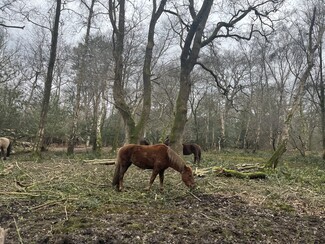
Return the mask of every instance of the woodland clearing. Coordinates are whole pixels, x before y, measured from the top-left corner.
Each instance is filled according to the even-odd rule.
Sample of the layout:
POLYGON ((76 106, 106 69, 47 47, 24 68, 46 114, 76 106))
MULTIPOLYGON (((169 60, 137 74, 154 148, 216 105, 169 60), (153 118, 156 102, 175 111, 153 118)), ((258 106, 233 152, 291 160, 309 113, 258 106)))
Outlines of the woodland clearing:
MULTIPOLYGON (((308 155, 305 159, 293 152, 288 153, 276 170, 269 171, 267 179, 241 179, 233 177, 218 177, 213 170, 208 170, 214 166, 230 168, 245 164, 260 164, 266 161, 271 154, 263 152, 255 154, 240 152, 204 152, 199 171, 205 168, 204 175, 195 175, 196 187, 192 192, 183 184, 178 172, 168 169, 165 175, 165 191, 160 193, 157 178, 151 191, 145 190, 151 174, 151 170, 141 170, 132 165, 125 175, 125 191, 117 192, 111 185, 115 165, 92 162, 88 163, 84 161, 99 158, 111 158, 115 156, 106 151, 100 157, 90 153, 78 151, 73 158, 68 158, 64 152, 56 149, 45 153, 41 158, 34 158, 30 153, 12 155, 9 160, 0 161, 0 227, 7 229, 6 243, 325 243, 325 164, 318 155, 308 155)), ((192 156, 183 156, 188 162, 192 162, 192 156)), ((196 166, 189 163, 195 172, 196 166)))

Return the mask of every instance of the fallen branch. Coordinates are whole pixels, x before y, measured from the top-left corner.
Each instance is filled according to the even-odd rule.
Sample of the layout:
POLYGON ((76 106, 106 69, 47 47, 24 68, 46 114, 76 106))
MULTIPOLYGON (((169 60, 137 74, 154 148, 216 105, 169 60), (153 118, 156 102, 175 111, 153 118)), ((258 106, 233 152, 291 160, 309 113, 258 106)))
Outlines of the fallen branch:
POLYGON ((116 159, 96 159, 92 160, 83 160, 83 163, 93 164, 94 165, 98 164, 107 165, 115 165, 115 163, 116 159))

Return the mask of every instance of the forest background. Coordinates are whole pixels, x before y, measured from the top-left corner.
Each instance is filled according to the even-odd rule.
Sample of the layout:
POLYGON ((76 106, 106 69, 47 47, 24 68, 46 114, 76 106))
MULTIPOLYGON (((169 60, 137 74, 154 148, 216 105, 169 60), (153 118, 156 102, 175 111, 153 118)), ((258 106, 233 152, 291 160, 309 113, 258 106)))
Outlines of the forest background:
POLYGON ((220 150, 228 148, 238 148, 251 151, 262 150, 273 150, 281 155, 289 147, 298 150, 303 156, 308 151, 325 151, 325 102, 323 72, 323 52, 325 8, 324 0, 303 1, 264 0, 248 1, 214 1, 210 0, 194 1, 131 1, 69 0, 46 1, 2 0, 0 4, 0 105, 0 135, 11 137, 16 143, 30 141, 35 151, 39 151, 54 143, 67 146, 68 153, 73 153, 77 144, 90 144, 94 150, 99 152, 103 146, 120 147, 123 143, 136 142, 145 137, 152 143, 162 142, 168 134, 176 149, 183 142, 196 142, 206 150, 220 150))

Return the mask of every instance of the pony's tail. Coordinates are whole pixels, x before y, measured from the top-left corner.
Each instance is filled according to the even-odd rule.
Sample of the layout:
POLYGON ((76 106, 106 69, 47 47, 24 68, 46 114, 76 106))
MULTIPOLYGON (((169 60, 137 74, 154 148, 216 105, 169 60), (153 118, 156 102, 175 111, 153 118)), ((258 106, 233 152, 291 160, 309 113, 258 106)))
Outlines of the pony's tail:
POLYGON ((200 146, 198 148, 198 154, 199 162, 201 159, 201 152, 202 150, 200 146))
POLYGON ((117 162, 115 166, 115 170, 112 182, 112 186, 115 186, 119 184, 120 170, 119 158, 118 160, 117 158, 117 162))
POLYGON ((7 148, 7 152, 6 156, 9 157, 11 152, 12 147, 12 143, 10 141, 9 144, 7 148))

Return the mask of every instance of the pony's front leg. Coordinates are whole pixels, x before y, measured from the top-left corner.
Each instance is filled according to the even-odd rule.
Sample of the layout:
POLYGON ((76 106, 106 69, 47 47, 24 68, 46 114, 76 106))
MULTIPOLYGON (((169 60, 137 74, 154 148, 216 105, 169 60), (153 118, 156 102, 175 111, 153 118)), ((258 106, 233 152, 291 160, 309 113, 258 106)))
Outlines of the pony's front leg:
POLYGON ((153 170, 149 183, 149 187, 148 185, 147 190, 150 190, 153 183, 155 179, 159 172, 155 170, 153 170))

